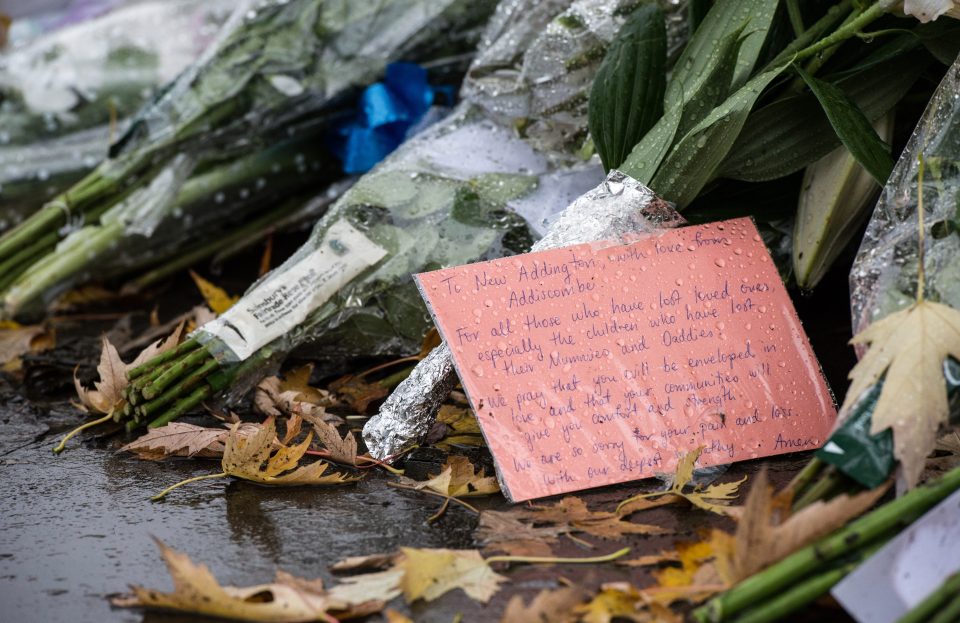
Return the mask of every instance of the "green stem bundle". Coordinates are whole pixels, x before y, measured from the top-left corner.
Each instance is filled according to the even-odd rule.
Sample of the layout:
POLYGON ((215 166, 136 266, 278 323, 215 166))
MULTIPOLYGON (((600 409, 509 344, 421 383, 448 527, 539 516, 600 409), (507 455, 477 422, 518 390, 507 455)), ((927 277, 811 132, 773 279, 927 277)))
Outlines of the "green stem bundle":
POLYGON ((695 619, 701 623, 713 623, 734 620, 734 616, 765 601, 827 568, 836 561, 887 538, 915 520, 960 487, 960 468, 956 468, 934 482, 917 488, 899 498, 880 507, 825 538, 792 554, 769 568, 744 580, 731 589, 711 600, 694 612, 695 619))

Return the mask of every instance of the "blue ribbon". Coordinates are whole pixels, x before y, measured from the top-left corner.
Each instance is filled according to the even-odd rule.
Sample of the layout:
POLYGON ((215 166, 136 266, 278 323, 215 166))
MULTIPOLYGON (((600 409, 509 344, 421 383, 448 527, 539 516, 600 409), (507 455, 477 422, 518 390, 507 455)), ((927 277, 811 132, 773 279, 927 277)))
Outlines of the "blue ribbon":
POLYGON ((359 110, 355 118, 335 130, 331 139, 333 153, 342 161, 344 172, 354 174, 366 172, 388 155, 404 141, 410 128, 417 124, 433 103, 436 91, 428 84, 426 70, 413 63, 393 63, 387 66, 384 81, 372 84, 365 89, 360 100, 359 110))

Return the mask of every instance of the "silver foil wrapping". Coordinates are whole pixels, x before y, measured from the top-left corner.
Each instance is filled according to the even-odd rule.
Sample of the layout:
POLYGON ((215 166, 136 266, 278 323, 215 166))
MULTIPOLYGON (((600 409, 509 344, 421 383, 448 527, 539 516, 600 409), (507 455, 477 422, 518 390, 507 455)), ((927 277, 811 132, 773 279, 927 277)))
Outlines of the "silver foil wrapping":
MULTIPOLYGON (((601 184, 579 197, 563 211, 544 236, 532 248, 533 252, 577 244, 595 242, 612 245, 634 241, 640 236, 683 224, 684 220, 668 203, 660 199, 647 187, 619 171, 611 171, 601 184)), ((434 350, 416 366, 410 376, 399 385, 383 404, 378 414, 369 420, 363 430, 363 437, 371 455, 383 461, 420 442, 426 435, 442 402, 456 384, 457 378, 449 348, 443 344, 434 350)))

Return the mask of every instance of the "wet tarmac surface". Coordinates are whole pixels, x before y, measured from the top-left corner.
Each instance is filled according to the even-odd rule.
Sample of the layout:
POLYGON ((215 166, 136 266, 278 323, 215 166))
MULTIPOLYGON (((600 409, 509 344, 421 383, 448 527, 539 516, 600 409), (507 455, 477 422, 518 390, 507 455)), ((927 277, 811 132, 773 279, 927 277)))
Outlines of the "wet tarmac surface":
MULTIPOLYGON (((397 546, 474 548, 475 515, 453 505, 443 519, 430 526, 426 520, 438 509, 439 499, 386 486, 389 476, 377 471, 356 485, 329 489, 311 488, 274 489, 236 481, 214 480, 195 483, 173 493, 165 502, 151 503, 148 498, 178 480, 217 471, 217 462, 194 460, 146 462, 115 450, 127 439, 123 434, 105 437, 83 436, 58 457, 50 451, 61 434, 85 419, 70 403, 72 367, 81 363, 80 378, 91 380, 101 332, 113 329, 116 320, 71 322, 58 329, 57 348, 50 353, 27 357, 23 379, 0 378, 0 621, 13 623, 48 622, 121 622, 180 623, 205 619, 111 608, 108 598, 134 584, 167 590, 172 586, 152 536, 208 565, 222 584, 247 585, 269 582, 278 568, 303 577, 332 579, 327 566, 344 557, 396 550, 397 546)), ((521 592, 527 599, 539 590, 556 587, 560 577, 593 589, 606 580, 629 580, 639 587, 654 583, 647 571, 608 565, 519 566, 506 572, 510 580, 486 607, 471 601, 459 590, 409 610, 399 599, 390 605, 424 622, 450 622, 460 613, 465 621, 496 621, 510 596, 521 592)), ((632 557, 670 549, 677 540, 694 540, 697 530, 712 526, 731 528, 729 520, 708 513, 667 506, 634 516, 632 520, 673 529, 675 534, 655 537, 635 536, 614 543, 587 537, 593 548, 565 540, 554 550, 558 556, 597 556, 630 545, 632 557)), ((838 280, 830 298, 797 299, 798 307, 833 387, 842 389, 851 356, 843 345, 850 331, 834 321, 845 310, 844 284, 838 280)), ((745 463, 732 466, 722 480, 752 473, 766 463, 775 482, 784 483, 805 463, 808 454, 745 463)), ((658 486, 654 480, 582 494, 592 510, 610 510, 627 495, 658 486)), ((501 496, 474 501, 479 508, 507 507, 501 496)), ((826 610, 830 620, 845 620, 839 610, 826 610)))

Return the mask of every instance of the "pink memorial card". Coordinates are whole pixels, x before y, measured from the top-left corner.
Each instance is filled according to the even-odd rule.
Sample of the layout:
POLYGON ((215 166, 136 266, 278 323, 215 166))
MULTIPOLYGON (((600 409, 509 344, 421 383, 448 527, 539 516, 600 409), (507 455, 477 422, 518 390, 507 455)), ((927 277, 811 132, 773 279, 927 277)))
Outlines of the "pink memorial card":
POLYGON ((704 446, 698 465, 707 466, 820 447, 829 434, 836 416, 835 404, 782 281, 752 221, 746 218, 664 231, 628 245, 583 244, 424 273, 417 276, 496 461, 508 498, 519 501, 639 479, 674 470, 678 457, 704 446))

